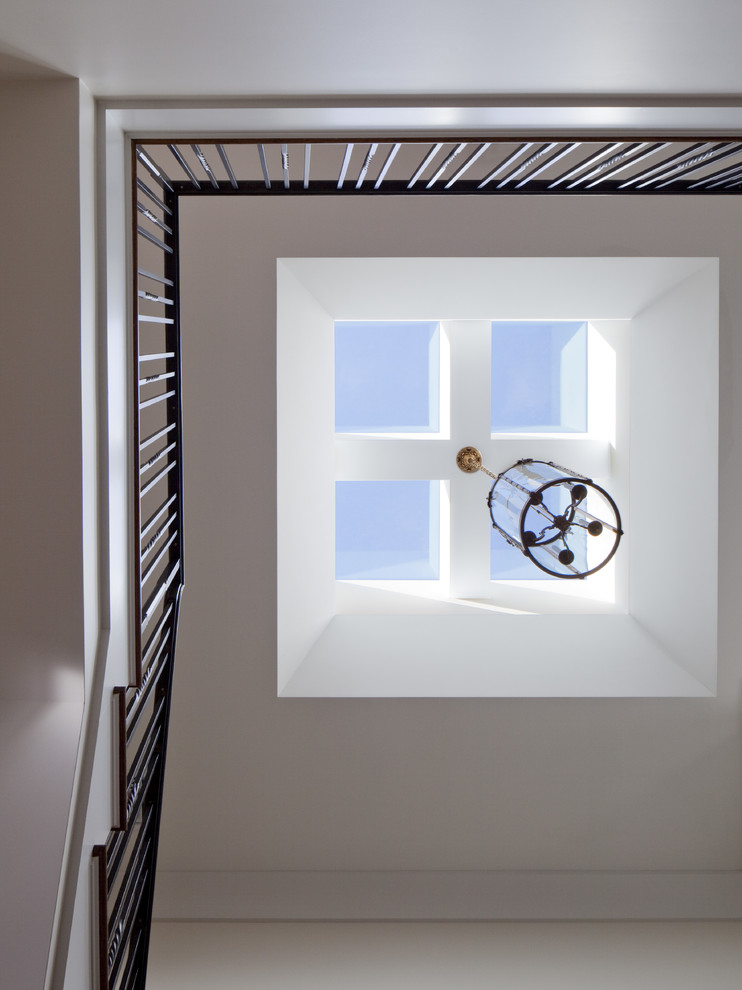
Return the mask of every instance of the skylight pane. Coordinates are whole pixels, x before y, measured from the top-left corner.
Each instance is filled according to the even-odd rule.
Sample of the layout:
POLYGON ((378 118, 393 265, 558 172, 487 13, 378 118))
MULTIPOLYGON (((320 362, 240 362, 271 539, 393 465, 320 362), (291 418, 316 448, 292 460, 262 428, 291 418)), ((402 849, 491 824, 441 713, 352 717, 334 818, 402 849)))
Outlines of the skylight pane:
POLYGON ((491 432, 587 432, 587 324, 583 322, 492 322, 491 432))
POLYGON ((335 430, 344 433, 401 433, 437 432, 439 428, 440 345, 439 324, 432 322, 335 322, 335 430))
POLYGON ((336 481, 336 579, 344 580, 438 580, 440 572, 440 481, 379 481, 336 481))

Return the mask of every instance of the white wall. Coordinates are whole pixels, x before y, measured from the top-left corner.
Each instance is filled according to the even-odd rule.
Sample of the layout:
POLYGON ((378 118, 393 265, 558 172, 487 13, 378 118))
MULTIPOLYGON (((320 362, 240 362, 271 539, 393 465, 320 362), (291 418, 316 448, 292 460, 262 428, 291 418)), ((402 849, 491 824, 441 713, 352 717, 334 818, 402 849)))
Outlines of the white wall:
POLYGON ((737 990, 742 969, 742 923, 512 924, 220 924, 154 924, 148 975, 148 990, 244 990, 333 990, 352 987, 356 990, 451 990, 604 990, 737 990))
POLYGON ((2 195, 2 238, 0 242, 0 323, 4 350, 0 364, 0 413, 2 417, 3 512, 2 527, 3 566, 9 576, 0 601, 0 651, 5 663, 1 688, 3 697, 80 701, 81 693, 83 609, 80 300, 80 200, 78 184, 78 82, 73 80, 61 82, 6 83, 0 91, 2 195))
POLYGON ((80 91, 77 79, 4 81, 0 88, 0 154, 2 234, 0 241, 0 328, 3 336, 0 369, 0 502, 0 541, 3 577, 0 605, 0 822, 0 956, 3 960, 3 981, 19 990, 43 986, 64 847, 83 704, 84 680, 83 555, 80 211, 78 125, 80 91))
MULTIPOLYGON (((735 396, 742 373, 742 346, 737 330, 742 314, 740 231, 742 204, 737 198, 526 199, 491 196, 471 201, 441 197, 405 203, 397 197, 359 200, 187 200, 183 203, 184 389, 187 573, 179 639, 160 860, 162 892, 169 872, 202 871, 204 888, 222 871, 266 871, 419 870, 739 870, 741 821, 739 653, 742 623, 735 590, 742 535, 736 523, 735 494, 742 482, 742 431, 735 396), (275 258, 279 257, 380 255, 489 256, 720 256, 721 329, 720 508, 719 691, 717 698, 683 700, 277 699, 275 687, 275 258)), ((161 918, 178 906, 160 901, 161 918)))

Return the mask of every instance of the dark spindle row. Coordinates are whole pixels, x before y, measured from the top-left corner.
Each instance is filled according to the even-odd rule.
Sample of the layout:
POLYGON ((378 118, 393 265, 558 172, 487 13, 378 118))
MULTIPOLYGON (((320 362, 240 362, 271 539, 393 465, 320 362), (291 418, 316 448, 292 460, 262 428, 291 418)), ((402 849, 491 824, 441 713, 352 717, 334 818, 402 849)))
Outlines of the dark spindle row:
MULTIPOLYGON (((99 965, 101 990, 143 990, 145 982, 175 643, 182 576, 182 502, 180 376, 177 275, 177 199, 172 181, 156 159, 137 149, 134 156, 135 304, 134 345, 135 385, 133 426, 136 490, 132 492, 132 510, 138 537, 131 556, 135 569, 135 634, 132 684, 115 689, 118 818, 105 845, 95 847, 99 885, 99 965), (151 188, 152 178, 161 191, 151 188)), ((177 147, 170 147, 180 167, 187 171, 190 167, 177 147)), ((202 168, 208 168, 208 162, 196 144, 192 150, 203 157, 202 168)))
POLYGON ((95 848, 99 874, 100 977, 102 990, 144 990, 179 601, 183 578, 183 536, 178 269, 178 203, 181 195, 249 194, 254 195, 445 195, 735 193, 742 189, 742 141, 736 137, 596 138, 463 136, 432 135, 426 138, 350 137, 345 141, 234 140, 226 142, 155 140, 132 148, 132 209, 134 237, 134 459, 132 507, 137 539, 131 555, 135 568, 135 636, 132 683, 117 689, 118 818, 106 844, 95 848))
MULTIPOLYGON (((358 140, 291 143, 285 140, 177 144, 153 142, 140 151, 145 178, 152 179, 164 189, 190 195, 207 193, 290 194, 487 194, 628 194, 689 191, 732 192, 742 189, 742 143, 738 138, 692 141, 687 138, 588 140, 548 137, 518 140, 497 135, 485 141, 473 139, 358 140), (161 160, 166 149, 171 155, 166 172, 161 160), (303 160, 303 170, 292 165, 303 160)), ((150 203, 138 202, 138 210, 153 226, 142 234, 157 243, 169 225, 169 215, 158 216, 151 206, 161 198, 141 179, 138 189, 150 203)))

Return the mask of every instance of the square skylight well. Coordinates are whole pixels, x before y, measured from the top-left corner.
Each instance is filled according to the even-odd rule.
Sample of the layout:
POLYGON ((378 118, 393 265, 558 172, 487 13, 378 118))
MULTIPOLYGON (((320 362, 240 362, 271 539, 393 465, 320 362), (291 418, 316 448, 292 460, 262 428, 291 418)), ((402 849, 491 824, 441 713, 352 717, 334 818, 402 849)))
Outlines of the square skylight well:
POLYGON ((718 260, 697 258, 513 259, 313 259, 278 260, 278 613, 279 694, 297 696, 709 696, 715 685, 716 595, 715 481, 717 477, 718 337, 718 260), (481 449, 486 465, 497 473, 524 456, 553 460, 608 487, 620 508, 626 535, 611 566, 584 581, 493 579, 486 495, 491 481, 481 474, 463 475, 455 466, 456 451, 468 443, 481 449), (377 412, 346 420, 360 431, 335 433, 335 323, 440 322, 440 430, 419 431, 435 425, 429 416, 394 416, 384 432, 377 412), (366 578, 336 580, 336 521, 343 532, 349 483, 417 482, 439 492, 440 564, 438 580, 370 579, 373 567, 355 569, 366 578), (510 401, 510 413, 493 419, 493 318, 497 324, 542 324, 531 364, 541 383, 527 404, 510 401), (684 475, 690 462, 711 484, 702 492, 689 491, 681 504, 662 500, 662 525, 657 526, 657 472, 663 477, 684 475), (689 561, 676 535, 693 514, 703 515, 708 534, 689 561), (605 385, 581 398, 581 383, 595 376, 605 385), (302 504, 297 508, 293 478, 302 477, 302 504), (605 596, 597 580, 614 565, 605 596), (549 404, 533 404, 548 383, 549 404), (548 348, 549 361, 536 364, 548 348))

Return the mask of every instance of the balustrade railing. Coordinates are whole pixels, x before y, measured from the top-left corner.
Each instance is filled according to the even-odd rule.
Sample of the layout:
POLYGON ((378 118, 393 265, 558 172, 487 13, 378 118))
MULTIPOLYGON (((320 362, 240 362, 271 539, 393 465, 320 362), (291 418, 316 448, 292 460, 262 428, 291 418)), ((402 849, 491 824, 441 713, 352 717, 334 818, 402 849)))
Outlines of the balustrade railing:
POLYGON ((732 137, 692 140, 687 137, 616 139, 475 137, 411 139, 377 137, 342 141, 233 140, 220 143, 174 143, 165 139, 132 146, 134 313, 134 392, 132 509, 136 539, 134 548, 134 665, 132 685, 116 689, 117 819, 106 843, 95 848, 99 882, 100 987, 104 990, 143 990, 145 982, 179 604, 183 580, 183 518, 178 253, 178 202, 181 195, 446 195, 727 194, 742 191, 742 140, 732 137))
POLYGON ((102 990, 139 990, 144 987, 154 886, 172 677, 180 595, 183 581, 182 472, 177 243, 177 198, 171 186, 150 159, 135 147, 133 160, 135 229, 133 267, 136 274, 134 297, 134 417, 132 427, 133 477, 132 508, 136 545, 131 549, 134 566, 134 668, 132 685, 115 689, 117 768, 117 819, 106 843, 93 850, 98 863, 99 980, 102 990))
POLYGON ((297 139, 239 140, 217 143, 173 143, 166 140, 149 142, 141 149, 147 174, 138 187, 145 199, 137 208, 150 225, 139 229, 152 244, 167 244, 168 217, 154 214, 151 206, 162 200, 150 185, 181 195, 220 195, 224 194, 291 195, 550 195, 694 193, 731 193, 742 188, 742 143, 738 137, 694 139, 684 137, 579 139, 550 136, 520 139, 500 135, 476 138, 463 136, 455 138, 386 139, 382 136, 345 141, 317 140, 310 143, 297 139))

